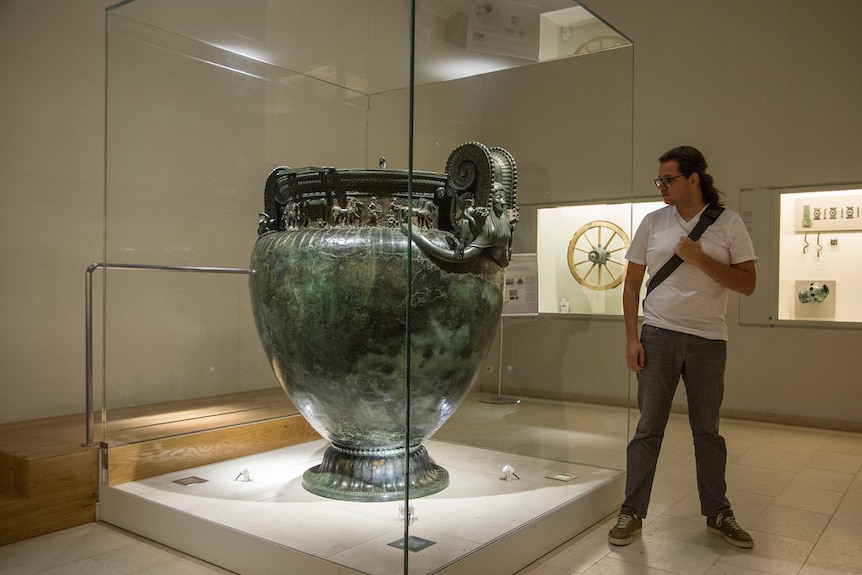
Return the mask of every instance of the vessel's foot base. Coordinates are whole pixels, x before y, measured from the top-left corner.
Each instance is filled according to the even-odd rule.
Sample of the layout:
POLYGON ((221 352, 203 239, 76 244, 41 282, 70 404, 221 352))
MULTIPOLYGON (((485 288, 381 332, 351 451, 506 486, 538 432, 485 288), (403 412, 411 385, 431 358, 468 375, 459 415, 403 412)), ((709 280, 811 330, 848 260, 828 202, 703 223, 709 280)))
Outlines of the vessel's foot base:
POLYGON ((302 485, 309 492, 332 499, 349 501, 376 502, 397 500, 405 498, 405 463, 409 460, 409 493, 411 498, 424 497, 441 491, 449 485, 448 471, 432 462, 426 450, 422 445, 410 450, 409 457, 405 459, 405 449, 371 450, 352 450, 331 445, 326 451, 320 464, 309 469, 304 473, 302 485))

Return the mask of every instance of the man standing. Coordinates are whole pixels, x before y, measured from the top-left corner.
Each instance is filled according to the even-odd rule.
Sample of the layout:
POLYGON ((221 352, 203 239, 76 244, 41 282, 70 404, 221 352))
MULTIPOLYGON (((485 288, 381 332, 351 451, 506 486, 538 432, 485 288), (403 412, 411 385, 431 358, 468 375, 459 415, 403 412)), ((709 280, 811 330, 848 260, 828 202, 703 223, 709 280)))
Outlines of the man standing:
POLYGON ((718 208, 721 200, 703 155, 695 148, 682 145, 660 156, 658 178, 654 180, 667 206, 647 215, 637 230, 626 255, 628 266, 622 295, 626 333, 626 360, 628 368, 637 373, 640 420, 627 449, 627 475, 625 499, 615 525, 608 534, 611 545, 628 545, 640 531, 647 512, 657 462, 674 394, 681 377, 684 383, 695 450, 697 484, 702 514, 707 517, 707 529, 737 547, 753 548, 753 538, 738 525, 726 495, 725 471, 727 452, 724 438, 719 433, 719 412, 723 397, 727 334, 725 315, 728 289, 749 296, 756 288, 756 256, 746 228, 739 214, 718 208), (644 301, 643 326, 638 338, 638 312, 641 288, 646 271, 654 284, 644 301), (705 211, 718 218, 695 240, 688 237, 705 211), (656 282, 656 274, 675 253, 683 262, 660 283, 656 282))

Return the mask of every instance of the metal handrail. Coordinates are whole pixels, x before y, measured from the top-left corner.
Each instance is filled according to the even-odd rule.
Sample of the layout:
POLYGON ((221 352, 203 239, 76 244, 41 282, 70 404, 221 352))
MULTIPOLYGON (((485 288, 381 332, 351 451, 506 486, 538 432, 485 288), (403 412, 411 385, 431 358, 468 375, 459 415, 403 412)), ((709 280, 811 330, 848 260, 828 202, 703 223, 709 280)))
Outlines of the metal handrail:
POLYGON ((93 419, 94 415, 93 396, 93 342, 92 307, 93 302, 92 283, 92 275, 97 269, 112 270, 164 271, 179 272, 208 273, 242 274, 249 275, 254 273, 251 269, 216 267, 173 266, 138 264, 93 263, 86 269, 85 286, 85 327, 86 333, 85 337, 86 395, 86 438, 84 446, 89 447, 94 446, 93 437, 93 419))

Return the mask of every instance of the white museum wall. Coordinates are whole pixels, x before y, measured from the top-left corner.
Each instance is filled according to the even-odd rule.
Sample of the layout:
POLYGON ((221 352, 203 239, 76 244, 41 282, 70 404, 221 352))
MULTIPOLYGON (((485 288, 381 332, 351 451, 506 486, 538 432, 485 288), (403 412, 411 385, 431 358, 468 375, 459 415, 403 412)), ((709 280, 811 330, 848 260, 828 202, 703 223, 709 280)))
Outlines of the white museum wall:
MULTIPOLYGON (((727 195, 727 206, 739 210, 741 189, 862 182, 859 152, 862 147, 862 118, 858 104, 862 99, 862 76, 858 72, 858 54, 862 53, 862 4, 854 0, 832 0, 815 4, 795 0, 778 3, 709 0, 701 2, 588 0, 589 6, 632 38, 636 46, 635 71, 634 196, 651 188, 659 155, 671 147, 686 143, 704 151, 717 184, 727 195)), ((724 413, 811 423, 844 422, 856 429, 862 428, 862 389, 858 384, 862 371, 862 330, 835 330, 815 328, 739 326, 738 298, 730 297, 728 313, 730 336, 724 413), (810 358, 811 341, 826 341, 815 363, 810 358)), ((759 269, 759 290, 766 289, 766 270, 759 269)), ((768 246, 755 245, 760 252, 768 246)))
POLYGON ((101 259, 103 229, 104 11, 110 0, 82 0, 78 2, 13 0, 0 3, 0 71, 3 81, 0 98, 0 253, 3 271, 0 275, 0 378, 0 422, 79 412, 84 410, 84 271, 88 265, 101 259))
MULTIPOLYGON (((788 0, 777 5, 739 0, 705 2, 589 0, 587 5, 635 41, 634 138, 634 196, 653 194, 657 156, 667 149, 685 142, 703 149, 731 210, 739 206, 739 189, 839 183, 862 181, 858 152, 862 137, 862 116, 858 112, 862 86, 856 55, 862 52, 862 6, 855 0, 829 0, 817 4, 788 0)), ((104 9, 111 1, 5 0, 0 6, 0 70, 4 78, 0 110, 0 230, 2 242, 0 361, 2 368, 0 422, 79 412, 84 404, 83 304, 85 268, 101 257, 103 224, 104 9)), ((731 340, 725 403, 727 413, 862 428, 860 387, 862 330, 833 330, 811 327, 755 327, 739 325, 737 299, 732 297, 728 314, 731 340), (811 340, 830 342, 820 348, 817 362, 809 361, 811 340)), ((562 353, 568 346, 525 351, 523 365, 532 386, 541 391, 566 391, 572 372, 584 373, 587 380, 598 363, 622 363, 623 346, 615 320, 550 318, 555 330, 572 336, 589 333, 578 353, 562 353)), ((529 157, 520 164, 524 176, 553 201, 580 201, 591 198, 567 197, 558 181, 543 184, 529 157)), ((522 319, 506 322, 519 329, 518 341, 528 341, 548 330, 540 320, 522 319)), ((536 130, 551 149, 559 135, 553 124, 536 130)), ((609 182, 596 182, 596 193, 609 193, 609 182)), ((575 141, 578 148, 589 148, 588 134, 575 141)), ((442 157, 452 148, 441 141, 442 157)))

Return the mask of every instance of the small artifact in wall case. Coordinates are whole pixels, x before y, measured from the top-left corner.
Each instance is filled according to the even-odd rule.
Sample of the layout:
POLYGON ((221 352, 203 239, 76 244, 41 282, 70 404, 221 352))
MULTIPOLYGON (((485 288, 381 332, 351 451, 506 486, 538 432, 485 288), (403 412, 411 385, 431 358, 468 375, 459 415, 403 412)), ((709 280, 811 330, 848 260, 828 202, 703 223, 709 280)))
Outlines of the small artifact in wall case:
POLYGON ((829 289, 826 284, 818 282, 811 282, 807 288, 799 291, 798 296, 800 302, 804 304, 809 303, 821 303, 829 296, 829 289))
POLYGON ((838 288, 836 280, 821 279, 813 280, 795 280, 791 297, 793 297, 794 312, 790 319, 830 321, 836 321, 836 307, 838 295, 838 288))

